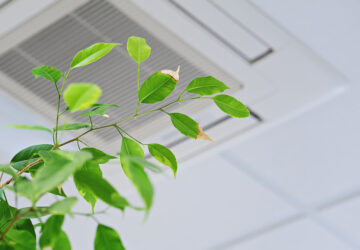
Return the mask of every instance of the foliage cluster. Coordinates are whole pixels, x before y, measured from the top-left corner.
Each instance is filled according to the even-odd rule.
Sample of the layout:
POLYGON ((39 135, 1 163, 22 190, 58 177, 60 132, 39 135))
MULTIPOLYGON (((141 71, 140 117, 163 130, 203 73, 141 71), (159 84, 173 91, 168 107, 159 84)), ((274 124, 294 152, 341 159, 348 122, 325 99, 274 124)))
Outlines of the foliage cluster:
MULTIPOLYGON (((102 126, 98 126, 93 123, 93 116, 106 116, 107 110, 122 108, 117 105, 97 102, 102 93, 101 88, 93 83, 67 83, 71 72, 99 60, 120 44, 116 43, 97 43, 80 51, 74 57, 67 72, 62 72, 55 68, 44 65, 33 69, 32 72, 35 78, 42 77, 53 84, 57 93, 57 111, 54 128, 50 129, 42 126, 12 125, 11 127, 20 129, 40 130, 52 134, 52 143, 30 146, 17 153, 8 164, 0 165, 0 249, 71 249, 70 241, 62 228, 65 217, 72 216, 96 216, 95 205, 99 199, 109 206, 122 211, 127 208, 141 210, 147 214, 152 206, 154 193, 153 186, 146 171, 162 172, 162 168, 145 159, 144 147, 159 164, 170 168, 175 177, 178 167, 176 158, 169 148, 157 143, 144 144, 121 128, 121 123, 154 112, 161 112, 168 117, 175 128, 185 136, 195 139, 212 140, 203 131, 199 123, 183 113, 169 113, 165 109, 173 104, 198 99, 211 99, 224 112, 232 117, 244 118, 250 115, 248 109, 237 99, 222 93, 228 88, 224 83, 211 76, 199 77, 192 80, 181 93, 176 100, 146 112, 139 112, 139 105, 149 105, 164 101, 175 89, 179 80, 180 67, 176 70, 162 70, 151 75, 140 86, 139 77, 141 64, 150 56, 151 49, 144 38, 132 36, 127 40, 127 51, 137 64, 137 93, 136 108, 131 116, 121 118, 117 122, 102 126), (132 204, 107 181, 102 174, 101 165, 116 159, 120 160, 122 170, 136 188, 144 204, 140 207, 132 204), (105 153, 99 149, 86 145, 82 139, 83 135, 112 126, 123 140, 119 154, 115 156, 105 153), (71 178, 80 196, 88 202, 90 211, 86 213, 74 213, 72 209, 79 198, 66 196, 61 184, 71 178), (33 205, 21 208, 10 205, 6 195, 8 191, 28 199, 33 205), (88 116, 89 123, 70 123, 60 124, 60 116, 88 116), (81 129, 86 130, 70 140, 61 141, 59 133, 81 129), (47 206, 38 206, 37 202, 45 195, 54 195, 58 197, 56 202, 47 206), (70 143, 77 143, 78 151, 66 151, 61 148, 70 143), (186 92, 196 94, 195 97, 184 99, 183 96, 186 92), (66 105, 66 110, 60 110, 62 100, 66 105)), ((125 249, 118 233, 110 227, 102 224, 98 222, 94 244, 94 249, 125 249)))

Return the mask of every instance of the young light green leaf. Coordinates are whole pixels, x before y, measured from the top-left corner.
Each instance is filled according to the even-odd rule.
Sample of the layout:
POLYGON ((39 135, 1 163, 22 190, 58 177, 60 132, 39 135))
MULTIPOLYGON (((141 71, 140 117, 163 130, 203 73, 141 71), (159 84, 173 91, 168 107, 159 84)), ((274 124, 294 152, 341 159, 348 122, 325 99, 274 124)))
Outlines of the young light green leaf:
POLYGON ((138 63, 140 63, 144 61, 150 56, 151 50, 150 46, 147 44, 145 39, 140 37, 132 36, 128 38, 127 45, 127 49, 130 56, 138 63))
POLYGON ((11 229, 5 236, 4 240, 7 244, 11 246, 11 248, 4 248, 7 249, 11 249, 18 250, 16 249, 27 250, 36 250, 36 241, 35 236, 30 233, 30 232, 25 230, 21 230, 11 229))
POLYGON ((174 177, 176 177, 177 167, 177 161, 175 156, 171 151, 171 150, 164 146, 159 144, 148 144, 148 149, 151 155, 160 162, 167 166, 169 166, 172 170, 174 174, 174 177))
MULTIPOLYGON (((146 209, 148 212, 152 204, 154 191, 150 180, 144 170, 144 167, 133 161, 131 161, 125 158, 120 158, 121 163, 123 170, 125 174, 132 182, 138 191, 142 198, 145 204, 146 209)), ((124 137, 122 138, 121 155, 128 155, 137 157, 144 158, 144 153, 140 145, 134 141, 128 138, 124 137)))
MULTIPOLYGON (((21 170, 29 164, 35 161, 39 158, 39 154, 37 154, 41 151, 49 151, 52 149, 53 145, 49 144, 39 144, 41 145, 36 145, 30 146, 24 149, 19 152, 11 159, 10 163, 12 167, 19 171, 21 170)), ((41 166, 43 164, 41 163, 38 164, 32 167, 32 170, 37 168, 41 166)))
POLYGON ((98 149, 94 148, 86 147, 87 148, 82 148, 81 151, 89 152, 92 156, 92 157, 91 161, 96 163, 99 164, 104 164, 108 162, 109 160, 117 158, 114 156, 109 155, 98 149))
POLYGON ((78 170, 74 176, 74 182, 77 189, 80 195, 91 205, 92 209, 92 213, 94 213, 94 208, 96 204, 97 200, 97 196, 93 193, 92 189, 89 188, 86 183, 84 184, 82 183, 82 179, 80 178, 86 178, 89 172, 95 175, 97 175, 100 179, 102 176, 102 172, 99 166, 96 162, 92 160, 97 158, 94 158, 90 161, 86 162, 84 166, 79 170, 78 170))
POLYGON ((71 83, 64 92, 64 100, 67 105, 72 112, 77 112, 75 111, 83 110, 89 108, 94 104, 95 104, 98 99, 101 95, 102 91, 101 90, 97 85, 89 83, 71 83))
POLYGON ((174 127, 184 135, 194 139, 199 139, 201 140, 214 141, 205 133, 204 132, 199 124, 188 116, 181 113, 171 113, 169 114, 174 127))
POLYGON ((109 227, 102 224, 99 224, 96 231, 96 234, 94 242, 94 249, 97 250, 107 250, 111 249, 116 250, 125 250, 119 235, 115 230, 109 227))
POLYGON ((139 102, 142 103, 150 104, 159 102, 163 100, 169 96, 172 93, 176 86, 177 82, 173 77, 167 74, 159 72, 155 72, 157 73, 152 74, 142 85, 139 91, 139 102))
POLYGON ((202 96, 207 95, 211 95, 222 92, 230 88, 227 86, 222 82, 218 80, 211 76, 206 76, 208 77, 199 77, 192 80, 186 88, 186 91, 191 93, 198 94, 202 96))
POLYGON ((122 210, 126 207, 130 205, 127 200, 118 193, 112 185, 96 173, 89 172, 85 175, 81 174, 81 170, 75 173, 75 178, 100 199, 109 205, 122 210))
POLYGON ((108 54, 115 46, 119 45, 119 43, 96 43, 87 48, 80 51, 76 54, 72 61, 70 68, 70 70, 79 67, 85 66, 98 60, 108 54))
POLYGON ((224 112, 229 115, 233 117, 240 118, 244 118, 249 117, 250 113, 246 106, 239 101, 233 97, 223 94, 213 97, 214 103, 224 112))
POLYGON ((34 196, 37 198, 43 194, 57 187, 62 183, 78 169, 84 165, 87 160, 91 159, 91 154, 84 152, 72 152, 56 150, 54 151, 43 151, 39 152, 40 157, 44 160, 44 165, 38 169, 32 182, 34 196))
MULTIPOLYGON (((86 128, 90 127, 90 124, 86 123, 68 123, 70 124, 65 124, 58 126, 58 131, 72 130, 76 130, 84 128, 86 128)), ((55 131, 55 128, 54 129, 55 131)))
POLYGON ((42 77, 47 80, 56 84, 58 81, 62 76, 62 72, 59 70, 53 67, 50 67, 46 65, 43 65, 32 69, 32 73, 35 78, 42 77))
POLYGON ((10 125, 6 127, 11 128, 19 129, 32 130, 38 130, 45 131, 51 133, 52 133, 52 130, 48 128, 42 126, 36 125, 10 125))
POLYGON ((68 197, 64 199, 56 202, 54 203, 48 208, 48 212, 55 215, 59 215, 72 214, 72 209, 75 204, 76 204, 77 200, 77 198, 75 197, 68 197))

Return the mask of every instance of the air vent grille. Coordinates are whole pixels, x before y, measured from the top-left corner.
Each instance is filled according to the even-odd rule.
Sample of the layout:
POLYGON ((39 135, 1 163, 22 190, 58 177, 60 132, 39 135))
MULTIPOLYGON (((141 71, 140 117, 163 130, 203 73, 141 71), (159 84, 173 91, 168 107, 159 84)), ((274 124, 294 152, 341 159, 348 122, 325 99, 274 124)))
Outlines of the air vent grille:
MULTIPOLYGON (((106 119, 102 117, 95 119, 96 124, 101 125, 109 123, 131 114, 134 110, 136 97, 136 65, 126 53, 126 41, 129 36, 134 35, 145 37, 152 48, 152 53, 148 61, 141 65, 141 83, 152 73, 165 68, 174 69, 181 64, 181 79, 179 83, 180 87, 175 90, 169 101, 175 99, 186 83, 195 77, 205 75, 197 67, 186 60, 180 55, 169 48, 148 31, 144 29, 107 1, 98 0, 87 3, 65 17, 24 41, 18 46, 0 56, 0 70, 23 87, 44 101, 54 110, 56 103, 56 94, 52 85, 43 80, 33 78, 31 72, 32 68, 42 64, 50 65, 66 71, 74 54, 78 51, 96 42, 103 41, 122 42, 125 46, 117 48, 115 52, 111 53, 99 62, 92 64, 80 69, 75 69, 71 74, 69 82, 91 82, 99 84, 104 92, 100 102, 113 103, 121 106, 122 108, 110 111, 110 118, 106 119)), ((112 152, 108 145, 114 145, 115 131, 111 129, 96 132, 97 143, 99 143, 112 152)), ((155 114, 138 118, 135 123, 124 124, 123 128, 131 131, 140 129, 147 123, 158 118, 159 114, 155 114)), ((47 108, 36 106, 27 100, 29 105, 50 119, 54 118, 47 108)), ((143 106, 142 111, 155 107, 143 106)), ((19 100, 24 93, 17 93, 19 100)))

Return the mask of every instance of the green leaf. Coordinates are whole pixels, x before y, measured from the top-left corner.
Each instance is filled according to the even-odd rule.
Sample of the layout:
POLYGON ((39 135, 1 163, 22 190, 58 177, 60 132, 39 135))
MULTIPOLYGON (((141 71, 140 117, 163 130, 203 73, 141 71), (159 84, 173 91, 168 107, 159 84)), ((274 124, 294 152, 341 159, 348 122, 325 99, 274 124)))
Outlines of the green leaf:
MULTIPOLYGON (((38 153, 41 151, 49 151, 52 149, 53 145, 49 144, 39 144, 41 145, 36 145, 30 146, 24 149, 19 152, 12 158, 10 163, 12 167, 19 171, 21 170, 29 164, 37 160, 39 157, 38 153)), ((42 165, 42 163, 40 163, 32 167, 32 169, 36 169, 42 165)))
POLYGON ((145 103, 150 104, 159 102, 163 100, 170 95, 175 88, 177 83, 177 81, 169 75, 159 72, 155 72, 157 73, 152 74, 142 85, 139 91, 139 102, 141 103, 145 103))
POLYGON ((95 104, 98 99, 101 95, 102 91, 101 90, 97 85, 89 83, 71 83, 64 92, 64 100, 67 105, 72 112, 83 110, 89 108, 94 104, 95 104))
POLYGON ((34 236, 29 232, 25 230, 21 230, 11 229, 5 236, 4 241, 5 239, 5 242, 16 250, 35 250, 36 248, 36 240, 34 236))
POLYGON ((89 152, 92 156, 91 162, 92 161, 98 164, 104 164, 108 162, 109 160, 117 158, 114 156, 109 155, 98 149, 94 148, 86 147, 87 148, 82 148, 81 151, 89 152))
MULTIPOLYGON (((0 171, 1 173, 5 173, 13 177, 13 178, 17 178, 18 176, 15 171, 12 171, 14 170, 10 168, 10 164, 0 164, 0 171)), ((1 195, 0 198, 1 200, 1 195)))
POLYGON ((69 177, 78 169, 82 167, 85 163, 85 162, 91 158, 90 154, 86 152, 71 152, 56 150, 54 151, 42 151, 39 153, 44 162, 44 165, 38 169, 32 182, 33 189, 32 190, 36 199, 43 194, 55 188, 62 183, 69 177))
POLYGON ((94 244, 94 249, 97 250, 110 250, 108 249, 115 250, 125 250, 119 235, 115 230, 109 227, 102 224, 99 224, 97 228, 96 233, 94 244))
POLYGON ((80 51, 76 54, 72 61, 70 68, 70 70, 79 67, 85 66, 98 60, 103 57, 111 51, 115 46, 120 45, 119 43, 96 43, 87 48, 80 51))
POLYGON ((72 214, 72 209, 75 204, 76 204, 77 200, 77 198, 75 197, 68 197, 60 201, 58 201, 52 204, 48 209, 49 213, 56 215, 59 215, 72 214))
MULTIPOLYGON (((61 228, 64 221, 64 216, 62 215, 54 215, 50 217, 49 217, 45 223, 42 227, 41 235, 40 237, 39 244, 41 249, 45 249, 47 247, 53 247, 50 249, 54 249, 54 247, 59 237, 63 237, 61 228)), ((63 248, 66 249, 71 249, 69 248, 63 248)))
POLYGON ((192 138, 196 139, 199 131, 198 130, 198 123, 192 119, 188 116, 184 114, 180 113, 171 113, 169 114, 172 122, 175 128, 179 131, 184 135, 189 137, 192 138))
POLYGON ((227 86, 222 82, 218 80, 211 76, 206 76, 208 77, 199 77, 192 80, 186 88, 186 91, 191 93, 198 94, 202 96, 207 95, 211 95, 222 92, 230 88, 227 86))
POLYGON ((160 162, 167 166, 169 166, 172 170, 174 174, 174 177, 176 177, 177 167, 177 161, 175 156, 171 151, 171 150, 164 146, 159 144, 149 144, 148 147, 148 149, 151 155, 160 162))
MULTIPOLYGON (((121 163, 123 170, 126 175, 132 182, 138 191, 142 198, 145 204, 146 209, 148 212, 152 204, 154 191, 150 180, 145 172, 144 167, 133 161, 129 161, 128 159, 124 158, 120 158, 121 163)), ((144 153, 140 145, 134 141, 128 138, 124 137, 122 138, 121 155, 128 155, 137 157, 144 158, 144 153)))
POLYGON ((92 107, 93 107, 91 111, 85 112, 79 115, 84 117, 91 116, 104 116, 109 108, 111 107, 115 107, 119 108, 120 106, 113 104, 103 104, 97 103, 92 105, 92 107))
POLYGON ((42 126, 34 125, 10 125, 6 127, 11 128, 19 129, 34 130, 38 130, 45 131, 51 133, 52 133, 52 130, 48 128, 42 126))
POLYGON ((96 107, 113 107, 120 108, 121 106, 114 104, 106 104, 100 103, 96 103, 91 106, 96 107))
POLYGON ((97 200, 97 196, 93 193, 92 189, 87 186, 89 185, 83 183, 82 180, 87 177, 89 173, 92 174, 97 175, 100 179, 102 176, 102 172, 98 164, 95 162, 91 160, 91 161, 86 162, 86 164, 79 170, 75 174, 73 179, 76 187, 80 195, 91 205, 92 209, 92 213, 94 213, 94 208, 96 204, 97 200))
POLYGON ((229 115, 233 117, 240 118, 244 118, 249 117, 250 113, 246 106, 239 101, 233 97, 223 94, 213 97, 214 103, 224 112, 229 115))
MULTIPOLYGON (((13 227, 15 229, 19 230, 23 230, 27 231, 33 235, 35 238, 36 236, 36 235, 34 227, 30 219, 28 218, 22 218, 18 220, 17 220, 13 227)), ((14 210, 16 210, 15 207, 14 210)))
POLYGON ((151 47, 147 44, 145 39, 140 37, 132 36, 128 38, 127 45, 127 49, 130 56, 138 63, 140 63, 146 60, 150 55, 151 51, 151 47))
POLYGON ((32 201, 35 201, 36 199, 36 195, 33 191, 32 188, 33 190, 32 182, 26 178, 24 177, 20 177, 16 179, 13 186, 11 186, 7 185, 5 188, 10 190, 17 194, 15 195, 23 196, 27 198, 32 201))
POLYGON ((62 76, 62 72, 59 70, 53 67, 45 66, 47 65, 43 65, 32 69, 32 73, 35 78, 42 77, 47 80, 56 84, 58 81, 62 76))
POLYGON ((0 230, 1 232, 4 227, 5 229, 6 224, 12 219, 16 211, 16 209, 14 209, 10 206, 9 205, 5 200, 0 200, 0 230))
POLYGON ((85 175, 81 174, 81 170, 75 173, 75 178, 100 199, 109 205, 122 210, 126 207, 130 205, 127 200, 118 193, 112 185, 96 173, 89 172, 85 175))
POLYGON ((52 250, 71 250, 71 246, 70 241, 68 237, 64 231, 62 229, 56 238, 53 242, 53 246, 52 250))
POLYGON ((143 166, 144 167, 154 172, 158 173, 162 172, 162 169, 158 166, 148 161, 143 158, 140 157, 127 155, 119 153, 120 157, 125 158, 125 160, 132 161, 134 163, 136 163, 143 166))
MULTIPOLYGON (((68 123, 70 124, 65 124, 58 126, 58 131, 71 130, 78 130, 83 128, 87 128, 90 127, 90 124, 86 123, 68 123)), ((55 131, 55 128, 54 129, 55 131)))

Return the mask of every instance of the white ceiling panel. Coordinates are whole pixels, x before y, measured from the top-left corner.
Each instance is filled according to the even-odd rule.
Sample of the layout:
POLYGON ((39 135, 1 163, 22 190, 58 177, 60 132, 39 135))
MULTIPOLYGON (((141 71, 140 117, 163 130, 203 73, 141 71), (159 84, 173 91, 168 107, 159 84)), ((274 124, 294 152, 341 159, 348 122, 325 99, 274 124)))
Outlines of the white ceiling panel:
POLYGON ((220 249, 233 250, 291 250, 305 250, 310 249, 325 250, 348 250, 353 249, 337 239, 332 237, 329 233, 310 221, 304 220, 280 228, 249 241, 237 244, 227 248, 222 248, 220 249))

